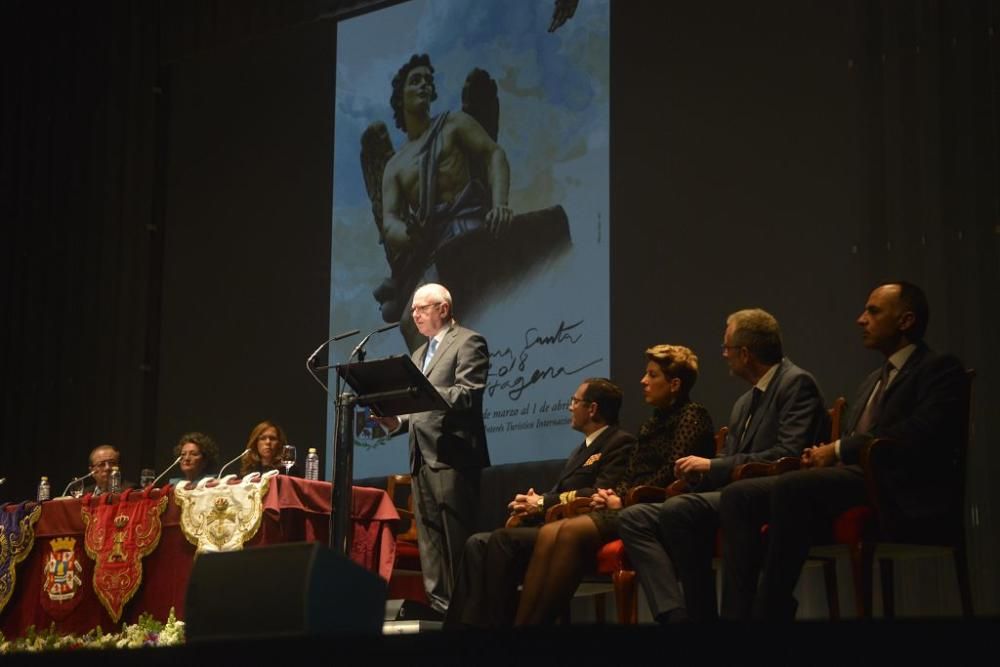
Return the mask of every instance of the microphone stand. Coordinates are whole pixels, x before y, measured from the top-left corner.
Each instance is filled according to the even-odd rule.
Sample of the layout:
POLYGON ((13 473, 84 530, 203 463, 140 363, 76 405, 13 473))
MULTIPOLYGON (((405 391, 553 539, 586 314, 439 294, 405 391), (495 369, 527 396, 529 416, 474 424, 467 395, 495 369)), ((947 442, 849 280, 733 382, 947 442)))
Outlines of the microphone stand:
POLYGON ((398 327, 400 323, 398 321, 383 326, 374 330, 364 337, 352 351, 348 359, 348 364, 356 355, 359 362, 363 362, 365 357, 365 352, 364 347, 371 338, 375 335, 398 327))
MULTIPOLYGON (((66 496, 70 488, 75 484, 93 476, 93 472, 92 471, 81 477, 74 477, 67 485, 61 495, 62 496, 66 496)), ((5 478, 2 480, 0 480, 1 485, 5 479, 5 478)))
POLYGON ((306 360, 306 370, 323 388, 325 392, 330 393, 327 385, 321 380, 316 371, 328 370, 332 366, 328 365, 319 367, 315 366, 315 360, 320 351, 332 342, 338 341, 358 334, 361 330, 356 329, 338 334, 321 344, 306 360))
POLYGON ((226 463, 220 470, 217 476, 220 480, 222 478, 222 474, 225 469, 237 461, 250 452, 249 447, 242 452, 234 458, 226 463))
POLYGON ((169 466, 156 477, 150 485, 151 487, 155 487, 156 483, 170 470, 174 468, 181 460, 181 456, 178 456, 173 463, 169 466))

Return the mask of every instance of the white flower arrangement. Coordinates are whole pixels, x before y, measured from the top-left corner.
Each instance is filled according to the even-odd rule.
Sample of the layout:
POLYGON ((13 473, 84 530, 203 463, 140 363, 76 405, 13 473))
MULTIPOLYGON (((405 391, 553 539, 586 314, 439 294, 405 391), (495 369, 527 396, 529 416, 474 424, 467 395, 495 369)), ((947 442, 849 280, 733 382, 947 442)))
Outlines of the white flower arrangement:
POLYGON ((137 648, 147 646, 169 646, 183 644, 185 639, 185 623, 175 618, 175 609, 171 608, 166 622, 162 623, 147 613, 142 614, 136 624, 123 624, 120 633, 104 633, 101 627, 97 627, 83 635, 61 634, 56 631, 54 624, 45 630, 38 631, 31 625, 19 639, 7 640, 0 631, 0 655, 17 652, 34 652, 54 650, 98 649, 117 648, 137 648))

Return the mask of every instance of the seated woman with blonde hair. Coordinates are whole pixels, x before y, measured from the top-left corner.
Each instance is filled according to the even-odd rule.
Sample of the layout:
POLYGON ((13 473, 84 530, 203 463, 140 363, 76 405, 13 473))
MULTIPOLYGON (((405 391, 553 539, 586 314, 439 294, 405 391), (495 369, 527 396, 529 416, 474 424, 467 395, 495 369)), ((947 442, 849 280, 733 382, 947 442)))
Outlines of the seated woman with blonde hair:
POLYGON ((287 444, 287 439, 279 424, 266 420, 256 425, 250 434, 246 447, 249 451, 242 456, 240 476, 244 476, 253 472, 265 472, 276 469, 280 466, 283 447, 287 444))
POLYGON ((515 625, 535 625, 551 623, 564 610, 585 573, 594 570, 596 555, 600 546, 618 538, 618 512, 629 489, 641 485, 666 486, 674 480, 674 464, 677 459, 692 454, 709 457, 714 449, 712 421, 706 409, 690 400, 689 395, 698 375, 698 358, 689 348, 676 345, 657 345, 646 350, 647 364, 642 380, 645 402, 654 407, 653 415, 640 428, 636 445, 631 452, 622 481, 613 489, 600 489, 591 499, 592 513, 550 523, 542 527, 527 570, 515 621, 515 625))

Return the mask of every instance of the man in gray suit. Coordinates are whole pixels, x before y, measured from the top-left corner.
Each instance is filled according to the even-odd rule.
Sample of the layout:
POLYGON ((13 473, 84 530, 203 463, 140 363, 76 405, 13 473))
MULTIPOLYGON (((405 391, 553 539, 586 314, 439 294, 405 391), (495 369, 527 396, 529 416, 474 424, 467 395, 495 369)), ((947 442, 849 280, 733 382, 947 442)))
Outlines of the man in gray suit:
POLYGON ((798 456, 804 448, 824 439, 829 432, 829 422, 820 391, 812 375, 783 357, 780 327, 773 316, 759 308, 737 311, 728 317, 721 351, 733 374, 753 386, 733 404, 724 450, 712 459, 695 456, 682 457, 675 464, 675 476, 688 480, 698 492, 679 495, 661 504, 640 504, 623 509, 620 516, 620 534, 643 587, 654 618, 662 623, 684 620, 714 620, 717 616, 715 581, 711 566, 719 518, 720 491, 730 480, 735 465, 755 461, 772 461, 785 456, 798 456))
POLYGON ((384 424, 397 432, 408 431, 414 507, 418 529, 418 545, 425 587, 432 608, 443 614, 448 608, 456 568, 466 540, 473 531, 478 503, 480 469, 489 465, 482 405, 489 364, 488 344, 481 335, 457 324, 453 317, 451 293, 441 285, 432 283, 421 286, 413 295, 411 311, 417 330, 428 339, 410 357, 449 405, 447 410, 437 410, 383 419, 384 424))

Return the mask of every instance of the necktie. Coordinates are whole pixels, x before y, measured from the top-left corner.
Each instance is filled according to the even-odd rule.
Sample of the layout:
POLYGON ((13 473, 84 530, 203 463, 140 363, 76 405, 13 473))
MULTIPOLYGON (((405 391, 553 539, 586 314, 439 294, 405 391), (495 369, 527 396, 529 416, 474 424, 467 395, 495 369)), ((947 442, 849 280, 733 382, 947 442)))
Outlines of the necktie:
POLYGON ((740 442, 742 443, 749 429, 749 425, 758 406, 763 393, 759 388, 755 387, 752 390, 752 396, 751 403, 747 419, 744 423, 740 436, 740 442))
POLYGON ((424 361, 422 371, 426 374, 428 368, 431 362, 436 350, 438 343, 437 339, 431 339, 429 342, 424 361))
POLYGON ((855 428, 855 432, 860 433, 868 433, 876 421, 878 416, 880 406, 885 389, 888 383, 889 375, 891 371, 894 367, 889 361, 883 366, 878 383, 866 407, 855 428))

